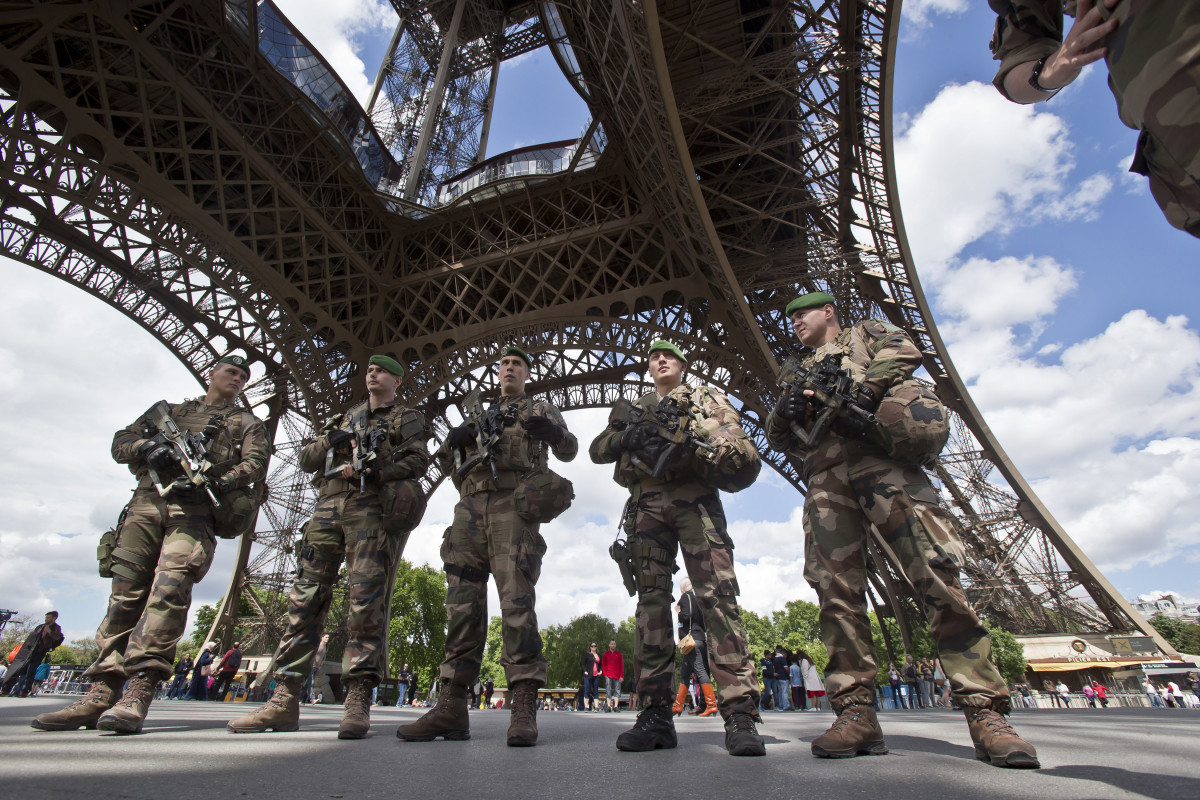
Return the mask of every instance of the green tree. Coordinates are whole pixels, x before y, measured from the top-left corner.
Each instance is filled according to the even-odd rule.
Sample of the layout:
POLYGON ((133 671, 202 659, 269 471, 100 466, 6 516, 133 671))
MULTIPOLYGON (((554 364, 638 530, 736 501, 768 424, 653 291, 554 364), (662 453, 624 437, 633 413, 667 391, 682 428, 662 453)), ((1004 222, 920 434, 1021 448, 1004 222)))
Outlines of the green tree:
POLYGON ((484 652, 481 663, 480 680, 484 682, 490 678, 496 687, 507 687, 507 678, 500 661, 502 654, 502 618, 498 616, 492 616, 489 621, 484 652))
POLYGON ((608 641, 616 638, 617 628, 611 621, 594 613, 588 613, 573 619, 564 626, 552 626, 542 631, 544 653, 548 663, 548 687, 578 687, 583 677, 581 667, 582 657, 591 642, 597 643, 599 649, 607 646, 608 641))
POLYGON ((446 584, 443 572, 426 565, 417 567, 402 558, 398 566, 394 592, 392 596, 389 629, 389 669, 396 674, 404 663, 408 663, 411 671, 418 676, 418 686, 426 689, 431 686, 445 653, 447 615, 445 607, 446 584))
POLYGON ((87 638, 73 640, 68 643, 64 643, 51 652, 50 663, 57 665, 90 665, 99 656, 99 648, 94 639, 87 638))
POLYGON ((985 622, 985 626, 990 634, 992 642, 992 654, 993 660, 1002 677, 1009 683, 1019 683, 1024 680, 1026 665, 1023 647, 1010 632, 985 622))
POLYGON ((1176 651, 1194 655, 1200 653, 1200 625, 1169 617, 1159 613, 1149 619, 1150 624, 1159 632, 1176 651))

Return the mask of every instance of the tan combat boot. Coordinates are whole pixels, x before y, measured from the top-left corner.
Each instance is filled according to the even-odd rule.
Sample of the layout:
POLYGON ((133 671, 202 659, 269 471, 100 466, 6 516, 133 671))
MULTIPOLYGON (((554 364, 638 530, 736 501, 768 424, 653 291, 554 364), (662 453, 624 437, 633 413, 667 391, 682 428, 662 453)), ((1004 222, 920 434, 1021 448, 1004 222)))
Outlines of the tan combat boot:
POLYGON ((299 730, 299 693, 301 685, 299 681, 281 682, 277 683, 271 697, 265 704, 251 713, 227 722, 227 730, 233 733, 259 733, 271 730, 278 732, 293 732, 299 730))
POLYGON ((677 716, 681 714, 685 706, 685 702, 688 695, 688 687, 684 684, 680 684, 674 704, 672 706, 672 713, 677 716))
POLYGON ((527 747, 536 745, 538 734, 536 722, 536 705, 539 686, 535 680, 516 681, 512 687, 510 724, 507 734, 507 745, 515 747, 527 747))
POLYGON ((102 730, 126 734, 140 733, 159 680, 155 675, 143 671, 137 673, 126 681, 124 690, 119 700, 98 718, 97 727, 102 730))
POLYGON ((94 680, 86 694, 60 711, 43 713, 30 722, 32 728, 49 731, 75 730, 81 727, 95 730, 99 717, 113 706, 120 694, 121 687, 124 681, 123 677, 114 675, 105 675, 94 680))
POLYGON ((853 704, 843 707, 831 728, 811 742, 811 750, 814 756, 825 758, 847 758, 859 755, 883 755, 888 753, 874 708, 868 705, 853 704))
POLYGON ((396 732, 397 737, 406 741, 433 741, 439 736, 447 740, 470 740, 469 725, 469 714, 466 700, 467 692, 466 687, 452 684, 443 684, 436 705, 415 722, 398 728, 396 732))
POLYGON ((1002 714, 990 707, 973 707, 965 706, 964 710, 975 749, 976 758, 988 762, 997 767, 1024 768, 1040 768, 1040 764, 1034 747, 1019 736, 1002 714))
POLYGON ((370 728, 370 710, 372 691, 376 683, 364 680, 354 680, 349 686, 344 705, 344 716, 339 728, 338 739, 363 739, 370 728))

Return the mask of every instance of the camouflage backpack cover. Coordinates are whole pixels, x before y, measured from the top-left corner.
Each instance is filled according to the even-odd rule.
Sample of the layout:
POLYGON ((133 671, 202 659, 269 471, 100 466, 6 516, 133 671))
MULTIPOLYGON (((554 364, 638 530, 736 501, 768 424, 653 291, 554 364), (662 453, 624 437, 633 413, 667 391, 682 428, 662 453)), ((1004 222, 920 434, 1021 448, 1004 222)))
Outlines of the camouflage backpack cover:
POLYGON ((548 468, 536 470, 523 476, 516 490, 514 498, 519 516, 527 521, 539 523, 548 523, 560 515, 570 507, 575 495, 572 482, 548 468))
POLYGON ((896 460, 931 467, 946 444, 949 436, 949 420, 947 411, 935 393, 920 381, 912 378, 895 384, 886 394, 875 413, 877 421, 876 435, 887 454, 896 460))
POLYGON ((427 497, 419 482, 411 479, 384 482, 379 489, 379 499, 381 504, 383 525, 389 534, 407 533, 419 525, 427 507, 427 497))

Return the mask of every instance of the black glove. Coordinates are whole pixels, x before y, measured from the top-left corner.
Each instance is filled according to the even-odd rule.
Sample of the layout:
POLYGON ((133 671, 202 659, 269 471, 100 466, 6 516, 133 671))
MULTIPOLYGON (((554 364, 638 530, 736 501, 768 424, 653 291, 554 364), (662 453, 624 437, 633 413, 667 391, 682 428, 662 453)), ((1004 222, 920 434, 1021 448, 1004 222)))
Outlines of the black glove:
POLYGON ((217 492, 223 495, 228 493, 235 488, 236 480, 233 476, 224 476, 214 482, 214 487, 217 492))
POLYGON ((777 411, 782 418, 790 422, 795 421, 802 423, 806 417, 811 399, 803 394, 803 390, 798 386, 792 388, 787 394, 781 397, 777 405, 777 411))
POLYGON ((642 449, 652 439, 657 438, 651 428, 641 424, 628 427, 620 436, 620 449, 626 451, 636 451, 642 449))
POLYGON ((563 432, 560 426, 546 416, 531 416, 522 423, 522 427, 527 431, 530 437, 536 440, 544 441, 552 445, 557 444, 563 437, 563 432))
POLYGON ((168 444, 166 439, 161 433, 157 433, 154 437, 140 445, 136 454, 151 468, 155 470, 162 470, 173 465, 179 465, 173 447, 168 444))
POLYGON ((876 397, 874 390, 868 386, 862 386, 856 395, 855 399, 849 406, 848 413, 833 426, 834 432, 847 437, 854 438, 864 436, 871 426, 870 421, 880 402, 876 397))
POLYGON ((349 431, 339 428, 331 431, 327 434, 330 449, 336 451, 344 449, 348 447, 354 438, 353 434, 349 431))
POLYGON ((476 433, 474 427, 469 424, 465 424, 453 428, 448 432, 447 441, 452 448, 460 448, 465 447, 475 442, 476 438, 476 433))

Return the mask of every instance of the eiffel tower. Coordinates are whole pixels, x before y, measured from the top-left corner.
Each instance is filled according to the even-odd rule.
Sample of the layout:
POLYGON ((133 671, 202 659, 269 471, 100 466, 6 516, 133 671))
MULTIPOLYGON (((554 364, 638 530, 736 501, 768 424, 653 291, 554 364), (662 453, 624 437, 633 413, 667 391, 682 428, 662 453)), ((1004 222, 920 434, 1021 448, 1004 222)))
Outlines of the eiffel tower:
MULTIPOLYGON (((642 393, 642 355, 653 338, 672 337, 694 354, 690 372, 735 397, 766 461, 802 493, 797 465, 766 446, 762 425, 776 395, 775 367, 795 347, 781 309, 798 291, 829 290, 848 319, 885 318, 905 329, 924 352, 924 367, 952 413, 953 435, 931 476, 966 533, 965 587, 978 612, 1013 632, 1139 631, 1174 652, 1116 591, 1040 502, 987 426, 946 353, 909 252, 896 194, 889 98, 901 3, 884 0, 556 0, 391 0, 399 20, 365 112, 319 54, 269 0, 126 0, 46 3, 26 0, 0 11, 0 252, 79 287, 139 322, 199 378, 217 357, 236 349, 266 366, 246 400, 269 419, 276 444, 269 501, 256 545, 244 540, 220 622, 228 624, 242 592, 255 605, 254 640, 268 649, 279 637, 278 597, 289 586, 294 539, 313 502, 295 465, 296 449, 315 421, 349 405, 358 367, 372 351, 394 352, 411 370, 404 387, 440 435, 448 429, 447 411, 486 374, 501 342, 519 340, 541 360, 534 391, 564 409, 599 408, 642 393), (577 139, 492 155, 486 146, 500 65, 546 47, 593 115, 577 139)), ((880 615, 912 619, 912 591, 875 536, 873 598, 880 615)))

